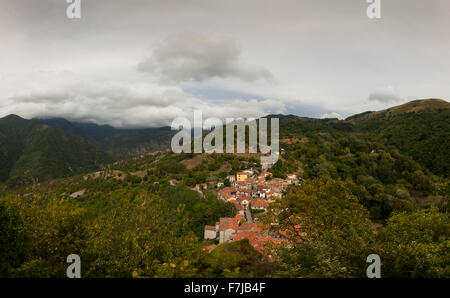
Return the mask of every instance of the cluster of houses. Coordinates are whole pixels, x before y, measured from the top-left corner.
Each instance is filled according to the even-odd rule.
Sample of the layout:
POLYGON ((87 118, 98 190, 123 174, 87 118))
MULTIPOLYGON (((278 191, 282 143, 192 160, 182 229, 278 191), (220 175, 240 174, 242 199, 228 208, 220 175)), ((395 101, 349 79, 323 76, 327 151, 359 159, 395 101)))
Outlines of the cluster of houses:
MULTIPOLYGON (((258 251, 265 253, 265 247, 272 244, 276 246, 286 241, 285 233, 281 231, 271 232, 268 227, 258 223, 253 222, 252 213, 259 212, 265 212, 269 204, 278 198, 282 198, 283 193, 291 185, 299 185, 299 178, 294 174, 287 175, 286 179, 277 178, 273 178, 271 173, 266 171, 256 175, 254 169, 250 169, 226 177, 225 180, 217 183, 218 193, 218 199, 232 203, 236 208, 237 214, 231 218, 222 218, 213 226, 205 226, 204 233, 204 239, 216 240, 219 244, 244 239, 248 239, 251 245, 258 251), (226 179, 229 183, 225 183, 226 179)), ((190 189, 197 191, 203 195, 203 191, 207 189, 209 183, 198 184, 190 189)), ((168 181, 172 185, 176 185, 179 181, 172 179, 168 181)), ((217 245, 212 245, 204 249, 212 250, 217 245)))
POLYGON ((289 185, 299 185, 299 180, 295 174, 287 175, 287 179, 272 178, 272 173, 266 171, 256 176, 252 170, 246 170, 230 176, 226 177, 231 185, 226 187, 222 181, 217 184, 220 189, 218 194, 218 198, 234 204, 238 214, 232 218, 220 218, 219 222, 214 226, 205 226, 204 235, 204 239, 213 239, 218 240, 219 244, 242 239, 247 238, 252 246, 257 250, 261 252, 268 242, 276 245, 286 240, 283 233, 271 233, 261 225, 253 222, 251 214, 252 211, 264 212, 270 203, 277 198, 281 198, 283 193, 289 185))
MULTIPOLYGON (((238 214, 232 218, 220 218, 219 222, 216 222, 216 226, 205 226, 204 237, 206 239, 210 239, 217 240, 222 243, 240 240, 244 239, 248 239, 250 244, 258 251, 262 253, 266 253, 266 249, 271 245, 277 246, 286 241, 285 233, 281 232, 271 232, 264 226, 260 224, 247 222, 243 215, 238 214)), ((216 245, 211 245, 205 249, 210 250, 216 247, 216 245)))
MULTIPOLYGON (((234 204, 239 214, 244 215, 245 213, 245 209, 265 211, 269 204, 276 198, 281 198, 283 193, 289 185, 299 185, 299 180, 295 174, 287 175, 287 179, 275 178, 272 179, 272 173, 268 172, 264 172, 256 176, 252 170, 247 170, 242 172, 238 172, 235 176, 231 175, 226 178, 230 183, 231 186, 220 189, 218 196, 221 199, 234 204)), ((217 186, 220 188, 225 185, 220 181, 217 186)))

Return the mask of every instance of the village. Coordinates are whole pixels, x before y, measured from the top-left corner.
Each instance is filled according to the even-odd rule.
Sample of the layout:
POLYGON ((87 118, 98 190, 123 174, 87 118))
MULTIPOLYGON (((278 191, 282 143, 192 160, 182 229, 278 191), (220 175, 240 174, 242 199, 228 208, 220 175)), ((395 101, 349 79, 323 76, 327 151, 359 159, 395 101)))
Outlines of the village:
MULTIPOLYGON (((282 198, 283 194, 290 185, 299 185, 299 178, 294 174, 287 175, 286 179, 277 178, 273 178, 271 172, 263 172, 256 176, 254 169, 249 169, 226 177, 225 182, 217 182, 218 194, 217 198, 234 204, 237 214, 232 218, 220 218, 218 222, 213 226, 205 226, 204 231, 204 240, 214 240, 220 244, 247 238, 252 246, 259 252, 264 253, 265 244, 271 243, 277 245, 285 241, 285 233, 282 231, 272 232, 262 226, 252 214, 264 213, 270 203, 282 198)), ((215 248, 218 244, 213 244, 204 249, 211 250, 215 248)))

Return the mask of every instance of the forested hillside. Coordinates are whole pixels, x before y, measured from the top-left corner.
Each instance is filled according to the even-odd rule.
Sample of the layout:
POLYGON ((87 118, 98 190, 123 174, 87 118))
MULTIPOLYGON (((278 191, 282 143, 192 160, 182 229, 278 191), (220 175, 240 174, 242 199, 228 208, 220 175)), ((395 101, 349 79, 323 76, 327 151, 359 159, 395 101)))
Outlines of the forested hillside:
POLYGON ((37 182, 59 177, 69 177, 80 173, 97 169, 103 165, 111 162, 111 158, 95 145, 82 138, 71 135, 59 130, 32 120, 26 120, 14 115, 11 115, 0 119, 0 182, 6 182, 11 186, 16 186, 30 183, 37 182))
POLYGON ((404 154, 409 156, 426 167, 435 174, 448 177, 450 169, 450 104, 445 101, 436 99, 430 99, 426 100, 418 100, 410 102, 406 104, 381 111, 367 114, 363 116, 348 119, 353 123, 358 131, 369 133, 372 139, 377 142, 384 142, 397 148, 404 154))
POLYGON ((170 127, 130 129, 118 129, 108 125, 99 125, 91 123, 85 123, 71 122, 65 119, 59 118, 51 118, 49 119, 36 119, 40 122, 59 129, 71 134, 84 138, 97 145, 116 160, 122 160, 151 152, 162 150, 169 148, 171 139, 175 132, 171 131, 170 127))
POLYGON ((450 154, 448 145, 449 110, 447 102, 439 101, 436 108, 433 100, 411 102, 401 108, 391 108, 397 112, 386 118, 390 110, 373 113, 368 113, 342 121, 335 119, 310 119, 293 116, 278 116, 280 120, 282 144, 282 159, 270 170, 277 176, 281 177, 287 173, 296 171, 304 178, 328 177, 347 181, 351 186, 353 193, 370 212, 373 220, 385 220, 395 210, 412 210, 416 205, 431 204, 446 204, 442 196, 446 197, 450 192, 448 184, 448 170, 446 166, 450 154), (421 140, 420 135, 423 133, 429 135, 427 140, 421 140), (413 106, 417 111, 413 112, 408 108, 413 106))
MULTIPOLYGON (((295 173, 300 179, 300 185, 291 185, 261 213, 254 214, 254 220, 268 226, 270 231, 283 235, 284 244, 278 247, 266 247, 268 254, 255 250, 246 239, 218 245, 211 251, 207 249, 216 241, 203 239, 204 225, 213 225, 223 217, 233 217, 236 213, 236 205, 217 198, 220 188, 229 186, 228 176, 249 169, 261 174, 260 155, 242 154, 178 154, 168 151, 157 152, 104 165, 100 170, 21 186, 14 189, 2 187, 0 191, 0 276, 27 277, 64 277, 67 255, 76 253, 83 257, 83 277, 365 277, 366 257, 374 252, 382 256, 382 277, 450 277, 450 245, 448 204, 450 197, 450 181, 445 163, 448 157, 448 102, 425 99, 384 111, 363 113, 342 121, 335 119, 312 119, 295 116, 272 115, 280 119, 280 159, 270 170, 275 178, 295 173), (423 143, 428 143, 442 166, 436 166, 423 143)), ((78 164, 80 171, 87 169, 80 166, 107 155, 85 139, 42 124, 11 116, 0 120, 2 163, 12 168, 5 177, 26 181, 33 173, 50 177, 59 170, 64 177, 67 165, 78 164), (29 176, 20 174, 20 168, 28 170, 29 176)))

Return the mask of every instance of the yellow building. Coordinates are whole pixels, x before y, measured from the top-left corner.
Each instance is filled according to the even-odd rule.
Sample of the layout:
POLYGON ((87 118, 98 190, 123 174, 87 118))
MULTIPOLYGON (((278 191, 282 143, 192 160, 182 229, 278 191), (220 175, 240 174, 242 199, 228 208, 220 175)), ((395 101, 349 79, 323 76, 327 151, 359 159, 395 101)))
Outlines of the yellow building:
POLYGON ((246 180, 248 177, 248 173, 246 172, 238 172, 237 175, 237 181, 240 182, 246 180))

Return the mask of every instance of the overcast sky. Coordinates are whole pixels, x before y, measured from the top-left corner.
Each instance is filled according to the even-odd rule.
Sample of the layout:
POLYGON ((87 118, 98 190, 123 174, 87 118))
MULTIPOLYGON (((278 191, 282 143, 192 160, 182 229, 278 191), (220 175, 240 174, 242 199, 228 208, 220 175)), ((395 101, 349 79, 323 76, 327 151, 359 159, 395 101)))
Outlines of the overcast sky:
POLYGON ((381 19, 369 19, 366 14, 367 0, 160 0, 81 0, 81 19, 67 19, 66 14, 66 0, 0 0, 0 117, 13 113, 26 118, 39 117, 64 117, 72 120, 89 121, 121 127, 145 127, 169 125, 174 118, 184 116, 191 118, 193 109, 201 109, 205 117, 256 117, 271 113, 281 113, 312 117, 344 117, 360 112, 385 108, 418 98, 450 98, 450 0, 382 0, 381 19))

